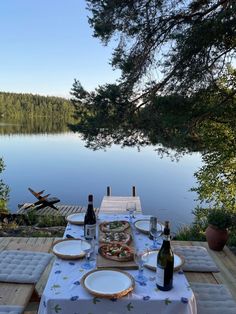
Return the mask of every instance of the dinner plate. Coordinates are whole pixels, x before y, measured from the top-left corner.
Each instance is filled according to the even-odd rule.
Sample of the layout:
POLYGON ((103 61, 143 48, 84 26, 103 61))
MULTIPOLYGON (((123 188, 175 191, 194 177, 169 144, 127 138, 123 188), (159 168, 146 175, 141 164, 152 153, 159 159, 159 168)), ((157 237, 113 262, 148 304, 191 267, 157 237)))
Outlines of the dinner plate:
MULTIPOLYGON (((155 250, 147 253, 145 254, 148 254, 148 260, 146 263, 143 265, 152 270, 156 270, 157 256, 159 250, 155 250)), ((179 269, 184 263, 184 258, 181 256, 175 253, 174 254, 174 269, 175 271, 179 269)))
MULTIPOLYGON (((135 225, 136 228, 140 231, 146 234, 149 234, 150 224, 150 219, 140 219, 142 220, 137 220, 134 225, 135 225)), ((164 229, 164 225, 163 225, 159 222, 157 222, 157 230, 160 231, 160 230, 163 231, 164 229)))
POLYGON ((67 221, 72 224, 79 225, 83 225, 84 223, 84 221, 85 213, 74 213, 76 214, 72 214, 66 217, 67 221))
POLYGON ((84 257, 85 253, 82 249, 81 244, 82 240, 84 242, 86 242, 88 248, 92 247, 91 246, 89 243, 83 240, 79 239, 62 239, 64 240, 59 240, 53 247, 53 252, 54 254, 62 259, 78 259, 84 257))
POLYGON ((91 271, 85 275, 82 279, 82 283, 86 290, 92 294, 99 297, 110 298, 119 298, 127 294, 134 289, 134 281, 133 277, 129 274, 125 272, 119 270, 107 269, 101 270, 95 270, 91 271))

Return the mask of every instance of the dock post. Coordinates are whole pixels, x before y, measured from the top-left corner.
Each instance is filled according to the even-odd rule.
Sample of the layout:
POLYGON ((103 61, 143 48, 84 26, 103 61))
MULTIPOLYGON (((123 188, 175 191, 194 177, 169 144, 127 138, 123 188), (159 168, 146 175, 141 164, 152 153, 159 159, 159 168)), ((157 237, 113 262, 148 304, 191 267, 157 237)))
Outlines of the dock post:
POLYGON ((132 186, 132 196, 135 197, 136 195, 136 187, 134 186, 132 186))
POLYGON ((111 196, 111 187, 109 186, 107 186, 107 196, 111 196))

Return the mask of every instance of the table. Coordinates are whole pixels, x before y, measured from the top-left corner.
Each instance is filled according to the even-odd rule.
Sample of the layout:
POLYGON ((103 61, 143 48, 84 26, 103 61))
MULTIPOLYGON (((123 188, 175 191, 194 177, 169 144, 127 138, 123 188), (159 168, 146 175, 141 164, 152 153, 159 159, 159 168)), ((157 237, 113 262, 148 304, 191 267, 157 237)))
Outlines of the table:
MULTIPOLYGON (((47 284, 42 296, 38 313, 43 314, 53 314, 57 313, 62 314, 128 314, 152 314, 156 313, 161 314, 197 314, 196 301, 194 295, 184 274, 183 271, 175 272, 174 277, 174 288, 170 291, 164 292, 157 289, 155 283, 155 272, 145 268, 145 275, 149 279, 147 285, 141 285, 136 282, 135 288, 132 293, 118 300, 111 300, 98 298, 91 295, 81 286, 80 280, 86 271, 81 268, 81 260, 72 261, 62 260, 57 258, 50 273, 47 284)), ((147 247, 151 245, 151 240, 145 235, 134 229, 133 232, 135 240, 136 247, 147 247)), ((69 234, 75 237, 83 237, 83 227, 68 224, 64 234, 69 234)), ((100 221, 107 220, 112 220, 123 219, 128 220, 128 216, 122 215, 110 215, 100 214, 100 221)), ((129 270, 130 275, 135 275, 138 270, 129 270)), ((147 218, 148 217, 140 214, 135 219, 147 218)))

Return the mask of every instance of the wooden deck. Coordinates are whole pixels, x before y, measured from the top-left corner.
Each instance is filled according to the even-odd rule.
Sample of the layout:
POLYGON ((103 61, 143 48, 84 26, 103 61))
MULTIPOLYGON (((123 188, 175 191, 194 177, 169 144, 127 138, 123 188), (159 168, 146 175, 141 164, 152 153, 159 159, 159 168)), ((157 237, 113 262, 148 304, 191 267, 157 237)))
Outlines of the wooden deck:
MULTIPOLYGON (((36 213, 38 215, 58 215, 66 217, 67 216, 71 214, 80 212, 84 210, 85 210, 85 208, 84 206, 76 205, 57 205, 58 210, 56 210, 48 206, 44 208, 37 210, 36 213)), ((20 208, 17 212, 19 214, 24 214, 31 210, 29 209, 25 210, 24 208, 20 208)))
MULTIPOLYGON (((208 243, 202 242, 173 241, 173 245, 199 245, 207 248, 210 254, 221 271, 218 273, 203 273, 185 272, 186 276, 190 282, 197 282, 219 284, 225 284, 229 289, 234 299, 236 300, 236 257, 227 247, 221 252, 216 252, 208 249, 208 243)), ((8 238, 0 238, 0 251, 9 249, 26 250, 46 252, 50 251, 54 242, 59 239, 53 238, 16 238, 10 237, 8 238)), ((34 285, 28 284, 12 284, 0 283, 0 304, 6 304, 10 302, 10 304, 25 306, 28 302, 34 290, 34 285), (25 298, 26 293, 30 297, 25 298)), ((38 294, 41 295, 45 286, 52 264, 52 262, 47 268, 36 286, 38 294)), ((24 314, 32 314, 37 312, 38 303, 30 302, 24 314)))
MULTIPOLYGON (((220 273, 206 273, 184 272, 190 283, 195 282, 219 284, 225 284, 231 292, 232 295, 236 302, 236 257, 227 247, 221 252, 216 252, 209 249, 206 242, 184 241, 173 241, 172 244, 181 245, 203 246, 207 249, 220 270, 220 273)), ((37 314, 38 302, 29 301, 30 297, 33 293, 35 286, 33 285, 12 284, 0 283, 0 304, 7 304, 7 303, 24 306, 28 303, 25 314, 37 314), (26 294, 28 297, 24 298, 26 294)), ((54 242, 58 239, 54 238, 0 238, 0 250, 11 249, 50 252, 54 242)), ((100 208, 95 211, 99 212, 112 213, 116 212, 119 213, 126 211, 126 206, 127 202, 135 202, 136 204, 137 211, 142 212, 140 198, 134 195, 130 197, 109 196, 105 196, 102 201, 100 208)), ((73 205, 58 205, 59 211, 54 210, 49 207, 39 210, 38 210, 37 214, 42 215, 46 215, 46 214, 66 216, 72 213, 80 212, 85 210, 85 207, 73 205)), ((42 295, 49 274, 51 269, 52 262, 47 268, 36 286, 36 289, 39 295, 42 295)), ((17 213, 24 213, 21 210, 17 213)))

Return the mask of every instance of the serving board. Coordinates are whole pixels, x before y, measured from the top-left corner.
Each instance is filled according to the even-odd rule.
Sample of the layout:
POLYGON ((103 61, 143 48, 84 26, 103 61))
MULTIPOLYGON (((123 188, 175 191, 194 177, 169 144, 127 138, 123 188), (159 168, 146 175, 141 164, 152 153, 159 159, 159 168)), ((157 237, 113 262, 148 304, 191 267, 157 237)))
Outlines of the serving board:
MULTIPOLYGON (((126 270, 133 269, 138 269, 138 265, 136 264, 134 260, 130 261, 121 262, 108 259, 105 258, 98 253, 97 258, 97 267, 98 269, 103 268, 111 268, 128 269, 126 270)), ((132 249, 133 253, 135 250, 132 232, 131 228, 129 226, 129 228, 125 230, 125 232, 130 234, 132 238, 132 239, 129 245, 128 246, 132 249)), ((99 237, 100 239, 100 234, 102 234, 99 227, 99 237)), ((101 244, 100 242, 99 245, 101 244)))

